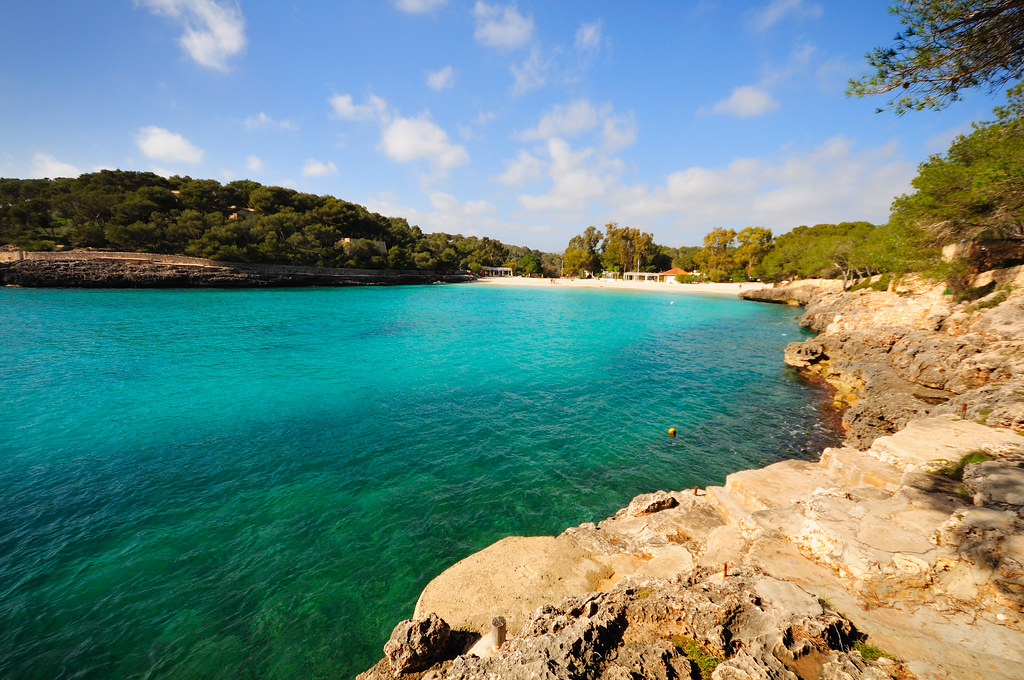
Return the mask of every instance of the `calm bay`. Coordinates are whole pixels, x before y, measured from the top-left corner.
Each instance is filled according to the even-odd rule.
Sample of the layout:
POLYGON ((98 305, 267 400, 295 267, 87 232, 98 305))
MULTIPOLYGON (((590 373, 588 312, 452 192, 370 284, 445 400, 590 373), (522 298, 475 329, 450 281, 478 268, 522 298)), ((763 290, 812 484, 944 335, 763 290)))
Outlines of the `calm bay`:
POLYGON ((0 288, 0 615, 0 678, 348 678, 374 664, 394 623, 409 616, 421 587, 448 565, 507 535, 557 534, 570 525, 603 519, 639 493, 721 483, 727 473, 788 458, 811 458, 841 437, 823 416, 824 393, 800 380, 781 360, 786 343, 806 337, 790 309, 713 295, 467 286, 225 291, 55 290, 0 288))

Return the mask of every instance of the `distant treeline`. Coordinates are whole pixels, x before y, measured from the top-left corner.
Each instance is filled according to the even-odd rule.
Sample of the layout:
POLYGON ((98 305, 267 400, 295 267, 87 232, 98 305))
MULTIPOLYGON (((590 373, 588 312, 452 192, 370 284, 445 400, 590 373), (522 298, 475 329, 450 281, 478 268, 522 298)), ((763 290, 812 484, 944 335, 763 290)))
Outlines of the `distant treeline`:
POLYGON ((679 276, 681 280, 742 281, 755 278, 772 281, 796 278, 843 276, 853 278, 882 271, 909 271, 920 262, 922 256, 931 256, 931 251, 921 249, 919 239, 910 239, 890 225, 877 226, 864 221, 799 227, 775 238, 771 230, 763 227, 748 227, 741 230, 715 228, 705 236, 703 246, 670 247, 656 244, 651 234, 613 223, 606 225, 604 232, 592 226, 571 239, 563 257, 566 275, 598 275, 602 272, 660 272, 675 267, 694 274, 679 276))
POLYGON ((400 217, 385 217, 356 204, 328 196, 320 196, 241 179, 225 184, 212 180, 177 176, 166 178, 146 172, 104 170, 75 178, 22 180, 0 178, 0 245, 10 244, 26 250, 86 248, 188 255, 223 261, 349 268, 479 272, 484 266, 513 266, 518 273, 556 275, 559 257, 523 247, 507 245, 493 239, 438 233, 426 234, 400 217))
POLYGON ((994 108, 995 120, 975 123, 971 132, 957 137, 945 154, 936 154, 920 165, 910 193, 895 199, 887 225, 852 222, 797 227, 777 237, 768 229, 754 226, 741 229, 715 228, 704 237, 703 246, 672 248, 657 245, 650 234, 611 223, 603 233, 592 226, 570 241, 564 255, 566 272, 631 271, 665 271, 669 263, 713 282, 754 278, 770 281, 812 277, 841 277, 848 283, 870 274, 919 272, 935 278, 945 278, 953 292, 964 289, 973 274, 983 269, 1024 263, 1024 82, 1007 91, 1007 104, 994 108), (946 262, 940 255, 943 246, 958 244, 955 257, 946 262))

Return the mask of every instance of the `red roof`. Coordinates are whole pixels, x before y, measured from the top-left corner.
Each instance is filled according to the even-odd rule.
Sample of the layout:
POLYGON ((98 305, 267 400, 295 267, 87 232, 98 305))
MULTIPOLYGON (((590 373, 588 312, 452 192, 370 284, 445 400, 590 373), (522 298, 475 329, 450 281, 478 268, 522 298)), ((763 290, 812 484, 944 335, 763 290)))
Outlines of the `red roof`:
POLYGON ((666 275, 673 276, 683 274, 687 274, 687 272, 677 267, 674 267, 664 272, 661 272, 662 275, 666 275))

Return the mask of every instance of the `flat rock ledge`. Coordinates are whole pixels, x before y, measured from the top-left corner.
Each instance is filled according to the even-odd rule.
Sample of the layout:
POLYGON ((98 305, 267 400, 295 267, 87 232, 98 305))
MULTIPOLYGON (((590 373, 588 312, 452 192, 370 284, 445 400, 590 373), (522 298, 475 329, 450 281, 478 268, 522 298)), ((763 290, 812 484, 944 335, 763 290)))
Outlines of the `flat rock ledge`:
MULTIPOLYGON (((819 462, 789 461, 731 474, 722 487, 646 494, 603 522, 570 528, 557 537, 511 537, 452 566, 428 585, 418 601, 413 622, 440 616, 461 637, 458 645, 448 641, 418 678, 701 678, 697 662, 720 661, 705 677, 721 680, 744 678, 946 678, 960 680, 1021 677, 1024 651, 1024 435, 948 416, 921 419, 865 449, 827 448, 819 462), (509 620, 507 642, 486 658, 467 654, 499 615, 509 620), (966 466, 962 481, 932 472, 979 450, 991 459, 966 466), (859 640, 889 654, 865 659, 859 640)), ((360 679, 406 677, 385 658, 360 679)))

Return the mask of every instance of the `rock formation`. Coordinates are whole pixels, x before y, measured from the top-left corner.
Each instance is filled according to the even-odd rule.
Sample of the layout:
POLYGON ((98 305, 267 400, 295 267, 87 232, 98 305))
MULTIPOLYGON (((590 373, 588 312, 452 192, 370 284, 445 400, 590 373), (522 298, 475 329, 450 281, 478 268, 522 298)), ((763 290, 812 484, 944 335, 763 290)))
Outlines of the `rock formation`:
POLYGON ((973 281, 973 290, 988 293, 977 299, 958 302, 944 292, 945 286, 912 281, 888 291, 863 290, 844 293, 831 282, 804 282, 743 293, 742 298, 761 301, 803 304, 807 308, 799 323, 819 333, 816 337, 787 347, 785 360, 793 366, 819 374, 838 388, 840 399, 852 405, 844 416, 850 445, 868 446, 875 438, 901 429, 912 419, 931 414, 947 413, 1023 431, 1024 427, 1024 266, 984 273, 973 281))
MULTIPOLYGON (((723 487, 644 494, 607 520, 573 527, 556 537, 507 538, 447 569, 423 590, 413 620, 441 616, 453 630, 471 636, 461 648, 449 642, 422 678, 611 678, 813 679, 900 678, 990 680, 1024 676, 1024 395, 1021 366, 1024 356, 1024 292, 1012 288, 1024 278, 1020 269, 993 274, 990 297, 956 303, 937 288, 843 293, 835 285, 809 282, 750 295, 808 306, 802 322, 821 334, 787 349, 786 361, 833 381, 847 404, 848 446, 826 449, 818 462, 786 461, 729 475, 723 487), (483 659, 466 653, 496 615, 508 618, 510 639, 495 653, 483 659)), ((387 657, 360 678, 367 680, 402 675, 387 657)))
POLYGON ((427 272, 346 271, 274 265, 254 265, 223 263, 204 265, 169 263, 146 259, 102 258, 78 259, 71 255, 64 259, 28 260, 0 263, 0 285, 14 285, 26 287, 93 288, 241 288, 425 284, 437 281, 456 282, 471 280, 468 275, 427 272))

